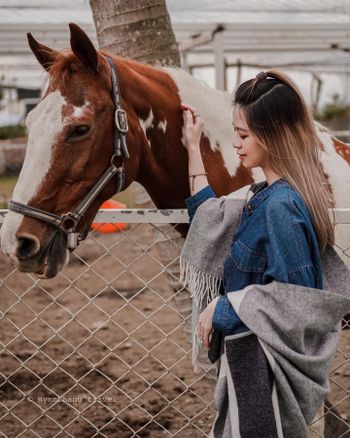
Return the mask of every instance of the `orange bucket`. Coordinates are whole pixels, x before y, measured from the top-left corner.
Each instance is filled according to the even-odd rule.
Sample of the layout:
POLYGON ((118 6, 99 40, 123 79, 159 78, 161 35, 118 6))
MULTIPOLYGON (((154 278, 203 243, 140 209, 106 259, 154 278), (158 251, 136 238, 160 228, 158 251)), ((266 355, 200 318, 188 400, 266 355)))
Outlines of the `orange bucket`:
MULTIPOLYGON (((105 224, 97 223, 92 223, 91 228, 92 229, 97 231, 97 232, 109 234, 107 233, 113 233, 126 229, 126 224, 124 223, 103 223, 105 224)), ((112 200, 106 200, 100 207, 100 209, 125 209, 126 205, 122 203, 112 200)))

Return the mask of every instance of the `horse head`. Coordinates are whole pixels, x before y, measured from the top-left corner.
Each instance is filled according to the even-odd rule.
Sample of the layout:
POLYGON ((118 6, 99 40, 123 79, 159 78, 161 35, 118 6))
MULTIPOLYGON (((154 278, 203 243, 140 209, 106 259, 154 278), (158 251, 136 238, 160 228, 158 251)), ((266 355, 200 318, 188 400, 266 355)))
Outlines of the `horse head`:
MULTIPOLYGON (((138 132, 131 117, 129 123, 131 127, 128 137, 130 156, 127 160, 123 154, 115 154, 115 102, 113 98, 109 61, 101 54, 97 52, 89 38, 78 26, 71 24, 71 50, 60 53, 37 42, 32 35, 28 34, 29 45, 36 58, 48 73, 48 81, 41 101, 28 115, 26 121, 28 136, 26 155, 13 195, 12 205, 2 228, 2 246, 5 252, 13 261, 18 269, 25 272, 34 272, 43 277, 53 277, 64 265, 68 259, 67 229, 72 228, 81 233, 88 229, 101 203, 112 196, 119 189, 121 169, 125 177, 120 188, 126 188, 135 178, 138 167, 140 142, 133 138, 133 133, 138 132), (104 182, 103 186, 85 206, 83 215, 73 218, 72 214, 107 169, 120 169, 104 182), (59 218, 63 218, 59 226, 59 218)), ((118 122, 125 123, 125 119, 118 122)))

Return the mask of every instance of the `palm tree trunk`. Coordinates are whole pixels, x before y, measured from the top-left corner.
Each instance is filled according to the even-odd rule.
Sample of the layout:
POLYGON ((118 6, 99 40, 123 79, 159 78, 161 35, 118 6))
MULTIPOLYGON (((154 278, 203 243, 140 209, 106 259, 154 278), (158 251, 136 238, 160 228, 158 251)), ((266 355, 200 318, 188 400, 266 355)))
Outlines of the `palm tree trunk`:
POLYGON ((112 54, 131 58, 138 61, 156 65, 180 66, 180 57, 178 49, 167 8, 164 0, 90 0, 90 4, 97 33, 97 37, 100 48, 105 50, 112 54))

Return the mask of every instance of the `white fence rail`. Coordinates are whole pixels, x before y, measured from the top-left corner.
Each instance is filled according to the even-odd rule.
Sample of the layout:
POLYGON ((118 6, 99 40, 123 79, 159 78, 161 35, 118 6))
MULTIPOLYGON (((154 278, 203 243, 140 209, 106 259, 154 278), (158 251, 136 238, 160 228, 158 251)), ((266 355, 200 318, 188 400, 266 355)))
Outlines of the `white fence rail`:
MULTIPOLYGON (((186 210, 105 210, 98 213, 95 223, 125 223, 127 227, 108 235, 95 230, 71 257, 71 262, 55 279, 39 280, 32 275, 17 272, 0 252, 0 436, 11 437, 151 437, 207 437, 215 412, 212 398, 214 382, 204 373, 194 375, 191 365, 191 346, 186 333, 191 314, 187 291, 180 288, 172 289, 178 282, 178 260, 182 241, 168 224, 181 224, 189 222, 186 210)), ((350 362, 350 330, 344 330, 330 375, 331 389, 325 411, 327 437, 340 438, 350 435, 350 399, 349 390, 350 362)), ((335 213, 338 226, 344 228, 342 236, 350 236, 350 209, 337 209, 335 213)), ((350 250, 343 238, 337 244, 342 257, 349 258, 350 250)), ((7 212, 3 209, 0 213, 0 223, 7 212)))

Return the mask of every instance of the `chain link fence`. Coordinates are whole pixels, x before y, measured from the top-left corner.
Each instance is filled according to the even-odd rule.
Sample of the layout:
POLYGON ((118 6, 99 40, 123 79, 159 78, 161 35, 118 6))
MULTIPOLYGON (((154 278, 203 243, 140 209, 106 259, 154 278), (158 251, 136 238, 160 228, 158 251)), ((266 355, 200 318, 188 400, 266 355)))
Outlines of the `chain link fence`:
MULTIPOLYGON (((100 213, 97 221, 114 223, 116 233, 102 233, 101 223, 71 257, 71 262, 55 279, 39 280, 35 276, 17 272, 0 253, 0 437, 152 437, 206 437, 215 415, 213 400, 214 372, 194 374, 191 365, 191 348, 188 331, 191 314, 188 292, 180 287, 176 292, 172 286, 178 282, 178 259, 181 249, 181 239, 173 236, 180 223, 188 222, 185 211, 140 211, 132 213, 125 211, 100 213), (165 244, 171 257, 163 257, 165 244), (127 222, 126 228, 118 226, 118 222, 127 222)), ((350 330, 344 330, 330 375, 331 389, 325 408, 326 438, 350 437, 350 400, 349 389, 350 363, 350 330)), ((346 224, 345 235, 350 236, 349 210, 336 218, 346 224)), ((345 259, 349 258, 350 248, 345 246, 343 236, 338 249, 345 259)))

